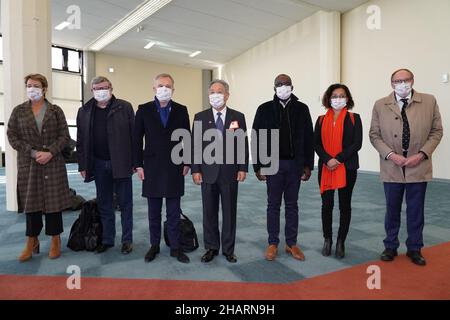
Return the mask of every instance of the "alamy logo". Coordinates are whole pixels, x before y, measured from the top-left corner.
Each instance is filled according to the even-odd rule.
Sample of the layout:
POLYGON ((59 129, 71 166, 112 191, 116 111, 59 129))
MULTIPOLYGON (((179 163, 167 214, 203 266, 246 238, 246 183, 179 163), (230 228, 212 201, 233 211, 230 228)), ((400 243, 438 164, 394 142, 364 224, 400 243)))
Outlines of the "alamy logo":
POLYGON ((171 156, 172 162, 177 165, 183 164, 246 164, 248 151, 248 146, 247 142, 250 135, 251 142, 251 154, 254 164, 257 158, 262 166, 261 171, 261 175, 272 175, 278 173, 279 163, 279 129, 270 130, 262 129, 256 131, 252 129, 250 134, 242 129, 229 129, 222 132, 214 128, 208 129, 203 132, 201 121, 194 121, 193 134, 185 129, 177 129, 172 133, 171 140, 180 142, 172 149, 171 156))
POLYGON ((371 5, 367 8, 366 12, 370 15, 367 19, 366 24, 368 29, 371 30, 381 30, 381 9, 379 6, 375 5, 371 5))
POLYGON ((366 286, 367 285, 368 290, 381 290, 381 270, 379 266, 375 265, 370 265, 367 269, 366 273, 370 275, 367 280, 366 286))
POLYGON ((75 265, 72 265, 67 267, 66 273, 70 274, 66 282, 66 286, 68 290, 81 290, 81 270, 79 266, 75 265))

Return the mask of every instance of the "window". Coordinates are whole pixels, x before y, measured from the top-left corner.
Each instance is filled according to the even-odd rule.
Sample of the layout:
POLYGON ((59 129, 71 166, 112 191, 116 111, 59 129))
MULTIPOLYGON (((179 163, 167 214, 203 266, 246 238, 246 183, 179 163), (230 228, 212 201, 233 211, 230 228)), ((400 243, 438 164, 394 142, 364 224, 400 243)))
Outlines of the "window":
POLYGON ((54 45, 52 48, 52 68, 55 70, 81 74, 82 56, 82 52, 78 50, 59 47, 54 45))
POLYGON ((63 56, 63 50, 60 48, 52 47, 52 68, 55 69, 59 70, 63 70, 64 63, 63 56))

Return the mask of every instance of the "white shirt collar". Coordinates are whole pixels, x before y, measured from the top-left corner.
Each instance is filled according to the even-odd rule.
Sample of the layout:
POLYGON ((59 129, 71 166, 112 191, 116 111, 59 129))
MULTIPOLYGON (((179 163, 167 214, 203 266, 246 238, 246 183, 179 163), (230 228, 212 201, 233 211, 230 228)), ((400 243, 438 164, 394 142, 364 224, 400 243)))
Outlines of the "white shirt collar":
MULTIPOLYGON (((226 105, 225 107, 221 112, 220 110, 222 119, 224 122, 226 115, 227 109, 226 105)), ((219 110, 218 112, 215 108, 212 108, 214 117, 214 120, 217 121, 218 115, 219 110)))
POLYGON ((400 107, 401 109, 403 106, 403 102, 400 100, 404 99, 408 99, 408 104, 411 101, 412 97, 412 92, 405 98, 403 98, 399 96, 396 94, 395 94, 397 102, 397 103, 400 107))

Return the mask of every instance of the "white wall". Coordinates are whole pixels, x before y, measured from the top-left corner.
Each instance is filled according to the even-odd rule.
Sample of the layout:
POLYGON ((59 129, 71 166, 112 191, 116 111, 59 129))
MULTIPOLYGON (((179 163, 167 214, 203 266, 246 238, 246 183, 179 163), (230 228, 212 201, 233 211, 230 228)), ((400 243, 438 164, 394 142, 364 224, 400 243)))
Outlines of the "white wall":
POLYGON ((320 45, 320 15, 316 14, 294 25, 229 62, 222 68, 222 78, 230 83, 230 93, 229 106, 244 113, 246 117, 247 127, 251 127, 257 107, 264 102, 273 99, 274 92, 273 88, 275 77, 282 72, 291 76, 294 87, 294 94, 298 96, 300 100, 308 105, 314 119, 321 111, 319 99, 320 94, 320 57, 319 53, 320 45))
POLYGON ((343 15, 342 20, 342 82, 348 85, 352 91, 356 105, 355 112, 361 113, 364 127, 364 142, 360 160, 362 170, 379 171, 379 159, 376 152, 369 142, 368 135, 373 104, 378 99, 389 94, 392 90, 390 86, 390 76, 393 71, 399 68, 410 68, 415 74, 415 89, 420 92, 430 93, 435 95, 440 106, 440 111, 443 119, 444 137, 434 156, 434 176, 438 178, 450 179, 450 168, 447 163, 450 158, 450 139, 446 132, 450 122, 450 83, 441 83, 441 74, 450 72, 450 0, 425 1, 421 0, 376 0, 361 6, 343 15), (369 30, 366 25, 366 21, 369 16, 366 12, 368 5, 377 5, 381 10, 381 30, 369 30))

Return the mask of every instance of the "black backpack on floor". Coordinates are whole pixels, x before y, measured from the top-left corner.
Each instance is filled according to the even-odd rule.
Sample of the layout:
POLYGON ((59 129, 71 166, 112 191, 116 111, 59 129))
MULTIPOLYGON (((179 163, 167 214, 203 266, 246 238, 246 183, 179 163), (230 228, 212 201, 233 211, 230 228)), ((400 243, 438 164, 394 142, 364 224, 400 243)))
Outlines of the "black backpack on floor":
POLYGON ((69 237, 67 247, 75 251, 87 250, 88 251, 94 251, 102 242, 102 226, 96 202, 92 200, 84 203, 82 206, 81 212, 78 218, 72 226, 69 237))
MULTIPOLYGON (((184 252, 191 252, 195 250, 199 247, 198 239, 194 225, 190 219, 185 215, 182 212, 179 224, 180 232, 180 249, 184 252)), ((164 239, 167 246, 170 247, 170 242, 168 237, 167 224, 167 220, 164 223, 164 239)))

